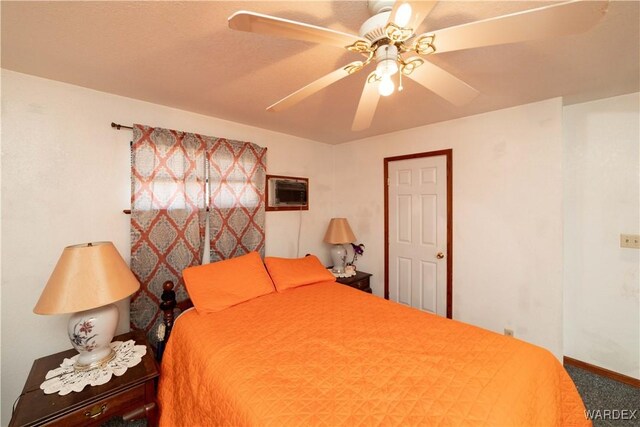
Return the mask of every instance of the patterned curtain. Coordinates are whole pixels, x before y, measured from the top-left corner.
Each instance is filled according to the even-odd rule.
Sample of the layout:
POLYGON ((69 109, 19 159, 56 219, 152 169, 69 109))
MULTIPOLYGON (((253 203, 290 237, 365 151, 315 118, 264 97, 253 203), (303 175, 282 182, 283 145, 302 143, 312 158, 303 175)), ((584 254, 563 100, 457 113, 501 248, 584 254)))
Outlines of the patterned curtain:
POLYGON ((210 261, 213 262, 242 255, 251 251, 257 251, 264 257, 265 229, 265 189, 266 149, 251 143, 226 140, 221 138, 212 141, 207 150, 207 155, 209 170, 210 197, 209 210, 210 242, 210 261))
POLYGON ((159 302, 163 283, 168 280, 175 282, 178 301, 187 297, 182 280, 182 270, 187 267, 202 264, 206 217, 205 205, 206 159, 206 149, 215 141, 211 137, 140 125, 133 125, 132 157, 131 256, 131 269, 141 283, 141 289, 132 297, 130 322, 132 328, 146 331, 151 342, 156 343, 155 330, 161 320, 159 302))

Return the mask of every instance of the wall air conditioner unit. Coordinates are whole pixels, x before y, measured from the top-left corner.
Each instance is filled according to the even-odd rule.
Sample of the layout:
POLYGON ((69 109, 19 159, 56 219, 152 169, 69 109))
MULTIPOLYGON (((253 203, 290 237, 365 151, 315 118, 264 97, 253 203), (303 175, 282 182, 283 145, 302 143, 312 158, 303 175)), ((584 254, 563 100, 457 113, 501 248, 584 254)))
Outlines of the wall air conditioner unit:
POLYGON ((309 206, 308 201, 309 194, 308 183, 308 178, 292 177, 284 176, 266 175, 266 211, 297 210, 308 210, 309 206))

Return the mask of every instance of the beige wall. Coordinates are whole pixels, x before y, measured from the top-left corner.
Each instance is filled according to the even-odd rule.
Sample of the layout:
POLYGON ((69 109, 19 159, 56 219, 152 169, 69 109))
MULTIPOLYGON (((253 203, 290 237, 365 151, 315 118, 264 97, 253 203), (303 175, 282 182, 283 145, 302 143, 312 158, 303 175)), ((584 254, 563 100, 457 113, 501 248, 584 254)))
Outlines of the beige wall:
POLYGON ((565 258, 564 285, 564 325, 565 355, 633 377, 640 378, 640 250, 620 247, 619 234, 640 234, 640 94, 636 93, 565 107, 564 114, 565 154, 564 254, 565 258))
MULTIPOLYGON (((5 267, 2 279, 2 426, 8 423, 13 402, 19 394, 34 359, 69 348, 66 332, 67 316, 37 316, 32 310, 63 248, 67 245, 90 241, 112 240, 125 259, 129 259, 129 217, 121 212, 130 205, 130 131, 110 129, 110 121, 126 124, 135 122, 249 141, 268 147, 268 171, 275 174, 298 175, 310 178, 311 211, 301 213, 268 212, 266 218, 267 254, 296 257, 298 221, 302 219, 300 253, 314 252, 329 261, 322 237, 331 214, 332 180, 332 147, 328 145, 74 86, 2 70, 2 262, 5 267)), ((126 330, 128 323, 128 306, 122 302, 119 332, 126 330)))
POLYGON ((550 349, 558 358, 562 355, 562 107, 560 99, 550 100, 370 138, 336 146, 336 215, 348 218, 359 241, 367 244, 367 251, 358 263, 359 267, 374 274, 372 286, 376 294, 383 295, 383 158, 392 156, 451 148, 453 152, 453 241, 454 318, 501 333, 505 327, 513 329, 516 337, 550 349))
MULTIPOLYGON (((577 303, 564 304, 567 319, 564 335, 568 355, 637 377, 637 346, 638 331, 627 325, 638 324, 637 253, 612 248, 612 234, 639 232, 629 219, 639 203, 624 190, 638 177, 638 137, 631 134, 638 126, 637 94, 565 108, 564 117, 560 98, 333 146, 4 70, 2 74, 2 236, 2 373, 2 426, 9 422, 11 405, 19 393, 33 359, 68 348, 65 316, 37 316, 31 311, 64 245, 95 240, 112 240, 127 260, 129 253, 129 218, 120 212, 130 204, 128 131, 111 130, 110 121, 128 124, 136 122, 255 142, 268 148, 268 173, 310 177, 311 186, 311 211, 266 213, 267 254, 288 257, 314 252, 330 262, 322 238, 330 216, 347 216, 359 241, 368 245, 357 266, 374 274, 372 284, 377 296, 383 293, 383 235, 382 172, 383 157, 452 148, 454 168, 454 318, 502 333, 504 327, 514 329, 516 337, 541 345, 559 357, 563 354, 563 267, 567 296, 577 303), (600 184, 602 195, 587 194, 587 201, 621 213, 607 226, 589 204, 571 202, 585 184, 592 185, 588 172, 610 177, 600 184), (599 149, 611 141, 612 131, 619 148, 612 164, 600 162, 599 149), (593 242, 577 243, 584 236, 606 246, 607 265, 598 262, 599 251, 579 252, 593 242), (579 313, 583 306, 592 307, 600 319, 593 330, 584 329, 594 318, 579 313), (596 272, 592 280, 576 280, 583 265, 596 272), (589 221, 565 226, 564 237, 570 240, 563 245, 563 227, 577 215, 589 221), (580 292, 594 292, 585 301, 577 297, 580 292), (614 278, 613 286, 601 287, 601 281, 614 278), (615 351, 597 352, 612 343, 615 351), (297 244, 299 225, 301 230, 300 249, 297 244), (582 175, 565 175, 578 169, 582 175), (595 226, 599 236, 588 232, 595 226)), ((126 329, 129 314, 123 302, 120 332, 126 329)))

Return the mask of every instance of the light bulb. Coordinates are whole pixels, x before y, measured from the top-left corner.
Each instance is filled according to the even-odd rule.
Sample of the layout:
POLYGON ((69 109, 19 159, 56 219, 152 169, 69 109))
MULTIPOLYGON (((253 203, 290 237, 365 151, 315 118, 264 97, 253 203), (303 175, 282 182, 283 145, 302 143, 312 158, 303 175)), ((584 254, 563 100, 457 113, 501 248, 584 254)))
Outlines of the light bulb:
POLYGON ((404 3, 399 6, 396 12, 395 18, 394 20, 396 25, 401 28, 405 28, 409 22, 410 17, 411 19, 412 9, 410 3, 404 3))
POLYGON ((382 78, 378 88, 379 94, 382 96, 388 96, 392 94, 395 88, 394 84, 389 75, 383 75, 382 78))

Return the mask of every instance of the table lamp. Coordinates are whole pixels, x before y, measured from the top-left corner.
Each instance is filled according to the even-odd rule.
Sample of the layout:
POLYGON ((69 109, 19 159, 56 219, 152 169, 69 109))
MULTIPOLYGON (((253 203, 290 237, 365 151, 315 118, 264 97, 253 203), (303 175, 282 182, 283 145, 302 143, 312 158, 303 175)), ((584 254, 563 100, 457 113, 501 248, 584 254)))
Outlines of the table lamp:
POLYGON ((354 242, 356 238, 346 218, 332 218, 329 225, 324 238, 324 242, 332 244, 331 252, 331 256, 333 263, 333 267, 332 272, 336 274, 343 274, 345 270, 346 249, 342 244, 354 242))
POLYGON ((57 314, 74 313, 69 320, 68 333, 73 346, 80 354, 73 367, 79 372, 102 366, 114 358, 115 354, 110 345, 116 330, 119 315, 118 309, 113 303, 129 296, 139 289, 140 284, 114 246, 112 242, 97 242, 70 246, 65 248, 33 311, 37 314, 57 314))

